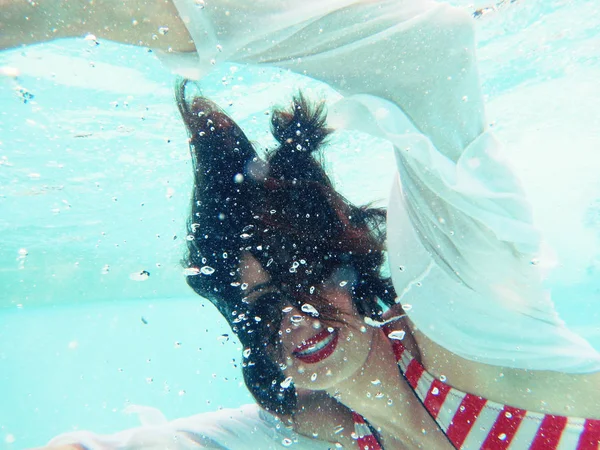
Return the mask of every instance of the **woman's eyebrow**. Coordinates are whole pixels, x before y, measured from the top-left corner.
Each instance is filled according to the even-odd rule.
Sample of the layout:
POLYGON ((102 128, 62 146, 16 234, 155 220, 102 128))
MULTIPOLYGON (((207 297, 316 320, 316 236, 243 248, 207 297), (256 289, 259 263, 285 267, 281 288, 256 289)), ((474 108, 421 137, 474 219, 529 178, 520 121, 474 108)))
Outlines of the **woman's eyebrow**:
POLYGON ((273 287, 273 285, 270 281, 266 281, 268 282, 259 283, 248 289, 247 289, 245 297, 246 298, 250 297, 253 293, 263 290, 267 288, 273 287))

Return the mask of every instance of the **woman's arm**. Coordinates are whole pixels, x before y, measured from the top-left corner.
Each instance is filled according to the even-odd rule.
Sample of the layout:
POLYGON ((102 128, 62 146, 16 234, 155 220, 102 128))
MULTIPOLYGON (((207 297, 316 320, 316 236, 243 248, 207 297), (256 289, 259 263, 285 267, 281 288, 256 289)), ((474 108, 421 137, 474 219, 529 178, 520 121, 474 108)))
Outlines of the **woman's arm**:
POLYGON ((36 2, 25 0, 0 0, 0 50, 62 38, 83 36, 89 33, 99 38, 126 44, 143 46, 166 51, 191 52, 196 49, 184 23, 171 0, 97 0, 93 2, 81 0, 43 0, 36 2))

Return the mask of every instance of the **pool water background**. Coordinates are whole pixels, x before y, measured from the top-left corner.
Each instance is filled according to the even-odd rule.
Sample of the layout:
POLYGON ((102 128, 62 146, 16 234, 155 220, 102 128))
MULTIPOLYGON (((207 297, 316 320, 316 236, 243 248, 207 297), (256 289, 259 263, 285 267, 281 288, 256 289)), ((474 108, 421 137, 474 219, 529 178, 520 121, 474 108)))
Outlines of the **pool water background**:
MULTIPOLYGON (((68 40, 0 53, 0 67, 18 68, 18 78, 6 69, 0 79, 0 376, 0 448, 23 448, 40 445, 56 434, 78 428, 110 433, 140 423, 122 410, 131 403, 158 407, 169 419, 249 402, 239 371, 241 348, 212 306, 193 295, 187 287, 180 263, 185 244, 185 225, 191 180, 186 136, 176 112, 172 92, 173 78, 149 51, 102 41, 99 46, 84 40, 68 40), (143 271, 151 273, 147 279, 138 275, 143 271)), ((490 120, 534 196, 536 183, 545 183, 567 170, 592 180, 600 165, 589 149, 598 148, 600 123, 595 107, 600 96, 600 7, 595 1, 520 1, 478 19, 480 67, 490 120), (548 158, 553 149, 566 157, 548 158)), ((302 87, 313 95, 335 100, 339 95, 314 81, 272 69, 252 69, 230 65, 202 82, 202 91, 227 109, 261 148, 271 144, 265 112, 275 103, 284 103, 292 90, 302 87)), ((335 135, 325 158, 338 187, 352 200, 360 203, 375 200, 384 204, 394 160, 388 144, 358 133, 342 132, 335 135)), ((553 229, 576 229, 582 232, 554 239, 566 248, 598 250, 600 220, 600 191, 564 193, 565 185, 553 183, 545 195, 556 195, 556 210, 540 212, 539 220, 564 224, 553 229), (560 208, 590 201, 591 195, 599 200, 590 210, 588 227, 570 223, 560 208)), ((562 317, 600 349, 599 308, 591 302, 600 296, 600 280, 592 264, 580 296, 557 290, 554 297, 562 317)))

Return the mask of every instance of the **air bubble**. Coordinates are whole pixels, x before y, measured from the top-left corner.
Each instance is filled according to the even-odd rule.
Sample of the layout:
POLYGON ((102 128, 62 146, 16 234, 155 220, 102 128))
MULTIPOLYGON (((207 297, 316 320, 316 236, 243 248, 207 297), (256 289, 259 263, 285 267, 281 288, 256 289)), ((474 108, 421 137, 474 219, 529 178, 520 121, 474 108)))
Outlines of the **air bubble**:
POLYGON ((293 315, 290 319, 293 324, 298 324, 302 322, 303 320, 303 316, 299 315, 293 315))
POLYGON ((316 381, 317 377, 317 373, 313 373, 311 376, 311 380, 312 382, 316 381))
POLYGON ((145 281, 149 278, 150 274, 148 271, 144 270, 139 272, 135 272, 129 275, 129 278, 134 281, 145 281))
POLYGON ((249 357, 251 353, 251 349, 249 348, 245 348, 243 352, 243 356, 244 358, 248 358, 249 357))
POLYGON ((393 331, 388 334, 388 338, 395 340, 400 340, 404 339, 405 335, 406 334, 404 330, 397 330, 393 331))
POLYGON ((183 270, 185 276, 194 276, 200 274, 200 269, 194 267, 190 267, 183 270))
POLYGON ((348 282, 346 281, 341 281, 339 284, 340 287, 342 287, 346 286, 348 282))
POLYGON ((288 389, 291 384, 293 380, 293 377, 290 376, 285 379, 285 380, 280 383, 280 386, 284 389, 288 389))
POLYGON ((283 307, 282 312, 287 313, 291 312, 293 309, 293 307, 289 306, 288 306, 284 308, 283 307))
POLYGON ((204 275, 212 275, 215 271, 215 269, 209 266, 203 266, 200 270, 200 272, 204 275))
POLYGON ((302 305, 301 308, 302 311, 315 317, 317 317, 319 316, 319 312, 311 305, 306 303, 302 305))
POLYGON ((284 447, 288 447, 292 445, 293 441, 289 438, 285 438, 282 440, 282 444, 284 447))
POLYGON ((410 304, 404 304, 403 306, 402 304, 402 309, 406 312, 410 311, 412 309, 412 305, 410 304))

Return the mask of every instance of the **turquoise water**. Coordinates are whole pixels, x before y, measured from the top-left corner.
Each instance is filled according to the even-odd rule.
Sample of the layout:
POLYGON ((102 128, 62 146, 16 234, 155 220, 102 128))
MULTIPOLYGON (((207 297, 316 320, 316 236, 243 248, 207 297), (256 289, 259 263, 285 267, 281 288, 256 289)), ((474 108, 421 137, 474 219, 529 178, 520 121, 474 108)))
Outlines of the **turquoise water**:
MULTIPOLYGON (((101 42, 97 47, 83 40, 68 40, 0 53, 0 150, 0 432, 0 448, 24 448, 42 444, 60 432, 83 428, 107 433, 139 424, 136 418, 123 412, 127 404, 157 406, 169 419, 249 402, 238 368, 241 349, 213 308, 189 292, 179 263, 185 244, 185 222, 191 182, 186 136, 172 100, 172 77, 147 50, 101 42), (139 276, 143 270, 151 274, 146 280, 139 276)), ((589 153, 598 148, 600 124, 596 108, 600 94, 600 8, 595 1, 539 1, 520 1, 479 18, 479 55, 489 118, 534 197, 558 171, 568 171, 593 180, 600 167, 589 153)), ((583 288, 574 300, 572 290, 555 290, 556 305, 566 321, 600 347, 599 311, 600 271, 600 187, 590 184, 591 191, 565 193, 565 187, 553 182, 544 195, 556 196, 556 209, 538 212, 540 222, 555 224, 553 241, 578 257, 580 248, 588 248, 590 261, 584 274, 563 270, 564 283, 577 277, 583 288), (586 224, 573 224, 559 212, 562 205, 586 204, 586 224), (574 228, 582 231, 563 236, 560 231, 574 228)), ((334 101, 339 95, 316 82, 276 70, 228 66, 202 83, 202 91, 229 110, 261 148, 270 144, 265 111, 288 97, 299 86, 334 101)), ((385 201, 393 162, 388 144, 357 133, 341 132, 334 137, 326 162, 339 188, 354 202, 385 201)))

